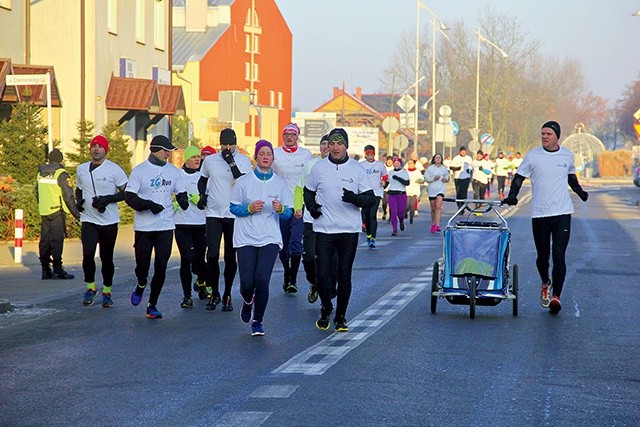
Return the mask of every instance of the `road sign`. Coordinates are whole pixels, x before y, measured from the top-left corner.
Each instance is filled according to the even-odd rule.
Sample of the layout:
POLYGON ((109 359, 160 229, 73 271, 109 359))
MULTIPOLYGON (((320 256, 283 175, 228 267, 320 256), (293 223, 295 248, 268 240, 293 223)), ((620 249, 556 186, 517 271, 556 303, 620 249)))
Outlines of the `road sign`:
POLYGON ((409 143, 408 138, 404 135, 397 135, 394 139, 394 149, 401 151, 407 148, 409 143))
POLYGON ((452 110, 450 106, 448 105, 441 105, 438 111, 441 116, 446 117, 450 117, 452 112, 452 110))
POLYGON ((414 127, 414 118, 415 114, 413 112, 409 113, 401 113, 399 114, 400 118, 400 127, 410 129, 414 127))
POLYGON ((478 139, 479 129, 475 128, 471 128, 473 129, 469 129, 469 133, 471 134, 473 141, 477 141, 478 139))
POLYGON ((493 144, 494 140, 493 136, 492 135, 488 133, 483 133, 480 140, 481 144, 489 146, 489 145, 493 144))
POLYGON ((458 123, 454 121, 452 121, 451 124, 453 127, 453 135, 456 136, 459 132, 459 128, 460 130, 458 123))
POLYGON ((395 132, 399 129, 400 125, 398 119, 392 116, 389 116, 384 119, 382 123, 382 127, 383 129, 387 134, 395 132))
POLYGON ((471 141, 468 145, 469 150, 473 153, 478 152, 476 151, 480 150, 480 144, 479 142, 474 140, 475 141, 471 141))
POLYGON ((415 100, 412 96, 408 94, 404 94, 397 102, 398 107, 402 109, 402 110, 406 112, 412 109, 415 105, 415 100))
POLYGON ((633 115, 633 116, 636 120, 640 121, 640 109, 638 109, 633 115))

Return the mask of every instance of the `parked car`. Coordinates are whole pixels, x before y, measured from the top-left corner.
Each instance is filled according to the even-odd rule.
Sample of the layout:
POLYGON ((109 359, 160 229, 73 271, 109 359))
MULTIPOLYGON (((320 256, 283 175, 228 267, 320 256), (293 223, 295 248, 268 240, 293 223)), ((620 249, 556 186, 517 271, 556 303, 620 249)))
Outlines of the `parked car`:
POLYGON ((638 187, 640 187, 640 165, 637 165, 634 169, 633 180, 634 184, 638 187))

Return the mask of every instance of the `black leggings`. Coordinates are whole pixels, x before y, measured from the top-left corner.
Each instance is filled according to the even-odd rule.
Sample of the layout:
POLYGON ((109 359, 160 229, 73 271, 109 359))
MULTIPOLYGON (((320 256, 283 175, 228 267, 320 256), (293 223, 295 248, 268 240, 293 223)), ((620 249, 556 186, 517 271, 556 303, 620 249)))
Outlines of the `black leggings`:
POLYGON ((543 283, 549 283, 549 258, 551 254, 553 261, 552 276, 552 283, 554 296, 560 297, 562 291, 566 273, 565 253, 570 239, 571 223, 571 214, 537 218, 532 218, 532 231, 537 253, 536 265, 541 279, 543 283))
POLYGON ((180 276, 184 297, 191 297, 191 287, 192 273, 196 274, 198 282, 201 283, 205 281, 206 269, 205 256, 207 243, 206 240, 206 225, 176 225, 175 234, 176 241, 180 254, 180 276))
MULTIPOLYGON (((456 192, 456 199, 467 199, 467 195, 468 189, 470 182, 470 177, 465 179, 454 179, 455 186, 456 192)), ((461 202, 456 202, 459 208, 465 204, 461 202)))
POLYGON ((269 284, 272 273, 279 250, 278 244, 268 244, 260 247, 252 246, 245 246, 237 248, 237 254, 242 266, 240 270, 240 292, 244 300, 250 302, 254 297, 253 320, 257 322, 262 322, 269 296, 269 284))
POLYGON ((376 197, 376 204, 368 208, 362 208, 361 213, 362 221, 365 226, 366 233, 368 237, 373 237, 375 240, 377 233, 378 222, 377 219, 377 213, 381 198, 382 197, 376 197))
POLYGON ((104 286, 112 286, 115 268, 113 260, 114 249, 118 232, 118 224, 103 225, 99 225, 88 222, 82 222, 81 227, 81 238, 83 255, 82 264, 84 275, 84 280, 87 284, 95 282, 95 274, 96 270, 95 255, 97 245, 99 242, 99 253, 102 266, 101 270, 104 286))
POLYGON ((508 177, 498 175, 497 178, 498 186, 498 190, 499 194, 503 194, 504 193, 506 178, 508 177))
POLYGON ((155 251, 154 268, 154 272, 151 281, 151 289, 149 299, 150 304, 156 305, 163 286, 165 281, 167 265, 171 255, 173 239, 173 230, 167 230, 165 231, 151 231, 147 232, 139 231, 135 231, 134 238, 134 249, 136 265, 135 274, 140 285, 146 285, 149 271, 152 251, 155 251))
POLYGON ((219 288, 219 278, 220 274, 219 259, 221 239, 224 235, 224 279, 225 283, 224 296, 230 296, 233 283, 237 270, 236 250, 233 247, 233 238, 234 218, 229 218, 206 217, 206 224, 207 254, 207 266, 208 276, 206 281, 208 286, 212 288, 214 296, 220 295, 219 288))
POLYGON ((317 288, 321 301, 323 307, 331 307, 331 292, 332 288, 331 277, 332 266, 336 252, 337 254, 337 296, 336 317, 345 316, 349 301, 352 287, 352 269, 356 254, 358 239, 358 233, 342 233, 338 234, 316 233, 315 237, 316 241, 315 249, 317 262, 317 288))

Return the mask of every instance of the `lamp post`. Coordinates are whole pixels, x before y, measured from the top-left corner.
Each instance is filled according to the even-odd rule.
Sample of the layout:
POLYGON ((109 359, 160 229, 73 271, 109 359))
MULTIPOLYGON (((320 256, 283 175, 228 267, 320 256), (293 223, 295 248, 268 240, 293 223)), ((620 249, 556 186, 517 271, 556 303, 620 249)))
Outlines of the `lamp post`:
POLYGON ((494 43, 485 37, 480 33, 480 29, 474 31, 478 37, 477 50, 477 57, 476 80, 476 89, 475 112, 475 125, 473 137, 474 137, 474 141, 478 142, 479 126, 479 99, 480 77, 480 46, 481 42, 485 42, 497 50, 502 54, 503 58, 507 58, 508 54, 498 46, 494 43))
POLYGON ((420 63, 419 58, 420 51, 419 40, 419 24, 420 8, 422 4, 420 0, 417 0, 416 25, 416 41, 415 64, 415 95, 414 118, 414 153, 417 157, 418 153, 418 116, 419 94, 419 67, 420 63))

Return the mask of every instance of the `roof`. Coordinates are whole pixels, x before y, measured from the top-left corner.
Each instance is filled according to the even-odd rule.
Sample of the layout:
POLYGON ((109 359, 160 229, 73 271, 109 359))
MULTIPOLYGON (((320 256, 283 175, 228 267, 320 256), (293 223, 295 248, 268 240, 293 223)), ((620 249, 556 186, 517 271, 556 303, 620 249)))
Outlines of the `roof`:
POLYGON ((182 88, 182 86, 162 85, 158 85, 158 90, 160 98, 160 113, 168 115, 185 115, 185 103, 182 88))
POLYGON ((199 62, 211 49, 223 34, 230 26, 230 24, 222 24, 212 27, 203 32, 188 32, 182 27, 174 27, 172 39, 172 65, 184 65, 188 62, 199 62))
POLYGON ((382 114, 367 104, 362 100, 351 94, 350 94, 344 90, 339 90, 339 92, 332 98, 313 111, 317 111, 315 112, 321 111, 324 107, 328 105, 336 99, 340 98, 341 96, 345 96, 349 98, 359 105, 365 110, 376 116, 382 120, 382 114))
POLYGON ((105 101, 105 105, 107 109, 116 110, 129 110, 148 111, 152 113, 158 113, 160 110, 160 100, 156 80, 118 77, 112 76, 109 85, 105 101))
POLYGON ((23 98, 22 94, 27 86, 31 91, 30 101, 36 105, 43 106, 47 106, 47 92, 45 85, 27 85, 18 87, 5 84, 7 75, 18 75, 43 74, 50 73, 51 91, 51 104, 56 107, 60 107, 61 103, 53 66, 37 65, 12 64, 10 59, 6 58, 0 58, 0 76, 1 80, 0 87, 0 93, 1 101, 11 103, 21 102, 23 98))
POLYGON ((391 112, 391 100, 393 95, 393 111, 397 113, 401 109, 395 104, 401 98, 400 94, 393 94, 395 95, 387 94, 362 94, 361 100, 366 104, 376 111, 383 114, 391 112))

